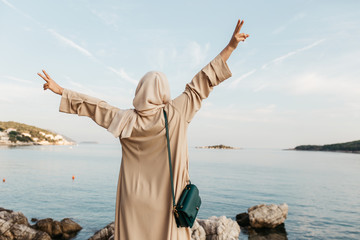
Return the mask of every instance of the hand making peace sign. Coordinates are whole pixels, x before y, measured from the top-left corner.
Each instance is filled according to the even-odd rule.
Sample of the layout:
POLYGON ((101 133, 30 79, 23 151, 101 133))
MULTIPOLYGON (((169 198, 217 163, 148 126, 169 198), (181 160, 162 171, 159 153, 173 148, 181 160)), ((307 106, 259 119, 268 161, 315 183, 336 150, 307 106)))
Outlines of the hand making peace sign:
POLYGON ((241 29, 244 23, 244 20, 241 20, 239 19, 236 26, 233 34, 231 39, 229 43, 229 47, 235 49, 240 41, 245 41, 249 36, 249 34, 241 33, 240 32, 241 29))
POLYGON ((62 95, 63 89, 63 88, 56 83, 46 72, 45 70, 42 70, 45 76, 44 76, 40 73, 37 74, 47 82, 43 85, 44 90, 50 89, 53 92, 57 94, 62 95))

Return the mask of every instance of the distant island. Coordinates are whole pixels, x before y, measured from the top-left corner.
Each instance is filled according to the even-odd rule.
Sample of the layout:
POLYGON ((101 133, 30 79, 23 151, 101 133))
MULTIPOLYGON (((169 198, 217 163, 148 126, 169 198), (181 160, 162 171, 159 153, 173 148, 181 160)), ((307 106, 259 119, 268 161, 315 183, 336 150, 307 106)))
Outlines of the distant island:
POLYGON ((33 126, 25 124, 12 121, 4 122, 0 121, 0 145, 14 146, 23 145, 72 145, 76 143, 71 140, 66 138, 63 136, 53 132, 33 126))
POLYGON ((360 140, 355 141, 342 143, 331 144, 325 145, 301 145, 294 148, 294 150, 309 151, 328 151, 339 152, 343 152, 360 153, 360 140))
POLYGON ((206 149, 241 149, 239 148, 228 146, 221 144, 220 145, 206 146, 199 146, 195 148, 206 149))

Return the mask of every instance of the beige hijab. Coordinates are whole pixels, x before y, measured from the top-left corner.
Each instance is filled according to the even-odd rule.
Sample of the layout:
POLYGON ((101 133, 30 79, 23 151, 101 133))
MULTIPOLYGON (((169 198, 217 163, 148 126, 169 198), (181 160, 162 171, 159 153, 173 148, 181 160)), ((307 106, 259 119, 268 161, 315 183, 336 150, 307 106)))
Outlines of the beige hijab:
POLYGON ((152 71, 147 73, 141 78, 136 89, 135 96, 133 100, 133 104, 135 109, 124 110, 120 110, 115 116, 110 125, 108 129, 115 137, 126 138, 130 137, 137 118, 138 117, 146 117, 151 116, 157 113, 161 109, 171 100, 170 94, 170 90, 168 81, 166 77, 163 73, 159 72, 152 71))

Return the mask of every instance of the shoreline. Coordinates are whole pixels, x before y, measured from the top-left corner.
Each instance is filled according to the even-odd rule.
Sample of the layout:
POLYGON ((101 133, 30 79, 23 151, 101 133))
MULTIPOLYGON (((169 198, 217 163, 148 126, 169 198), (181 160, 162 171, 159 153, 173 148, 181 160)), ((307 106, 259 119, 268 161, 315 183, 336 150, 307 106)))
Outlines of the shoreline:
POLYGON ((291 148, 293 149, 282 149, 285 151, 300 151, 307 152, 305 151, 310 152, 328 152, 341 153, 345 153, 360 154, 360 151, 353 151, 337 150, 332 151, 330 150, 306 150, 291 148))

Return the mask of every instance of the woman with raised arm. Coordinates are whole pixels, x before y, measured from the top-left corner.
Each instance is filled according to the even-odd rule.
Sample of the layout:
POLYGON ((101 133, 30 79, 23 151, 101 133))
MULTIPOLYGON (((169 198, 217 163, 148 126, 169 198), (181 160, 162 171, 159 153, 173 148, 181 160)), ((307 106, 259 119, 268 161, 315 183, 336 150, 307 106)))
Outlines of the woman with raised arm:
POLYGON ((165 134, 165 122, 163 114, 163 109, 167 114, 169 121, 169 128, 171 155, 173 171, 173 179, 176 202, 189 180, 188 161, 187 128, 195 113, 200 109, 202 100, 208 97, 213 87, 230 77, 231 73, 226 62, 240 41, 244 41, 250 35, 239 32, 244 22, 239 20, 228 45, 186 85, 185 92, 171 101, 168 81, 163 73, 157 72, 149 72, 143 76, 137 86, 133 103, 134 109, 125 110, 114 107, 99 99, 69 90, 61 87, 43 70, 43 75, 38 73, 46 82, 43 86, 45 90, 49 89, 55 93, 61 95, 60 112, 70 113, 90 117, 99 125, 105 128, 120 140, 122 148, 122 158, 117 188, 114 240, 191 240, 190 228, 177 228, 172 207, 172 198, 168 164, 167 145, 165 134))

